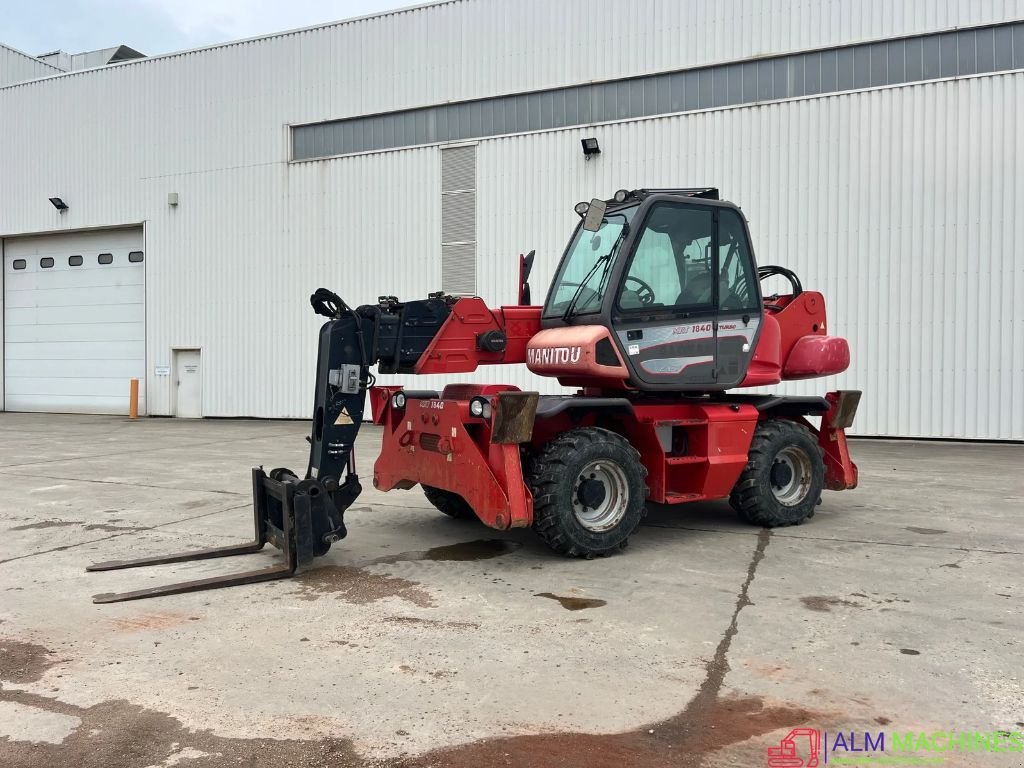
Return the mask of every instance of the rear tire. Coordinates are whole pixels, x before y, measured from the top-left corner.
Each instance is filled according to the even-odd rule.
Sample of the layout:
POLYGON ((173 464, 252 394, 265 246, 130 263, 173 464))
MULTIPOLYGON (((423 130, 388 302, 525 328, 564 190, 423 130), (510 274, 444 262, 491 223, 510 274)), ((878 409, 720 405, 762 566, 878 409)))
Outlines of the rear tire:
POLYGON ((748 453, 748 462, 730 495, 730 504, 746 522, 769 528, 799 524, 813 516, 824 486, 825 469, 822 449, 806 426, 784 419, 771 419, 758 424, 748 453))
POLYGON ((457 519, 476 520, 477 516, 468 503, 459 495, 453 492, 426 485, 422 485, 425 497, 434 507, 447 516, 457 519))
POLYGON ((569 557, 590 557, 607 555, 626 546, 629 538, 645 514, 645 469, 636 450, 622 436, 604 429, 588 427, 571 430, 552 440, 532 461, 529 482, 534 501, 534 530, 554 551, 569 557))

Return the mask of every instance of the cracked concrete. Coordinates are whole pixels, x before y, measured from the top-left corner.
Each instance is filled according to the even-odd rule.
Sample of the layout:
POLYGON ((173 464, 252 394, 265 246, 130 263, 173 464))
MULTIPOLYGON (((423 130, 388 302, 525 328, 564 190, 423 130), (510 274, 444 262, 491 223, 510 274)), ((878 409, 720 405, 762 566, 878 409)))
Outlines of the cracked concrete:
MULTIPOLYGON (((859 441, 852 448, 862 468, 861 489, 829 495, 809 525, 766 533, 738 524, 725 503, 654 509, 623 555, 588 562, 555 558, 527 530, 503 533, 442 517, 415 490, 384 495, 368 489, 348 516, 350 536, 298 579, 117 605, 92 605, 90 595, 270 564, 272 553, 131 571, 84 574, 86 563, 233 543, 248 537, 251 465, 303 467, 306 426, 296 422, 127 420, 105 417, 0 414, 0 765, 13 768, 67 765, 121 767, 308 764, 329 766, 757 766, 789 728, 1021 731, 1024 726, 1020 672, 1022 620, 1022 447, 859 441)), ((1018 766, 1020 754, 948 755, 945 765, 1018 766)), ((368 477, 380 433, 368 427, 360 437, 359 466, 368 477)))

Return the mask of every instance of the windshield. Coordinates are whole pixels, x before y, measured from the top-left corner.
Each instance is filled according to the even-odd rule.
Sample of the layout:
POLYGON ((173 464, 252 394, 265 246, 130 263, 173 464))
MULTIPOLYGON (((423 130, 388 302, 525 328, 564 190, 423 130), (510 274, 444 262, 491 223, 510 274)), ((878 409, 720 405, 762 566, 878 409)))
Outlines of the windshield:
POLYGON ((624 229, 637 209, 633 207, 607 214, 597 232, 585 231, 581 223, 567 252, 548 298, 544 313, 544 317, 559 317, 565 315, 572 304, 572 315, 598 312, 601 306, 616 251, 623 237, 624 229))

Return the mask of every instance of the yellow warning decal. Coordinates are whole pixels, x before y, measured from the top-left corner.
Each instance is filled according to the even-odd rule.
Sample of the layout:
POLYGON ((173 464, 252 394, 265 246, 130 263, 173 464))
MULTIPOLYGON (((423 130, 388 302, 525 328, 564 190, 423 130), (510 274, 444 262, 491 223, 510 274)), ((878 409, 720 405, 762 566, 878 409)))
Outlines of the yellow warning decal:
POLYGON ((354 423, 347 410, 344 406, 334 423, 336 425, 345 425, 354 423))

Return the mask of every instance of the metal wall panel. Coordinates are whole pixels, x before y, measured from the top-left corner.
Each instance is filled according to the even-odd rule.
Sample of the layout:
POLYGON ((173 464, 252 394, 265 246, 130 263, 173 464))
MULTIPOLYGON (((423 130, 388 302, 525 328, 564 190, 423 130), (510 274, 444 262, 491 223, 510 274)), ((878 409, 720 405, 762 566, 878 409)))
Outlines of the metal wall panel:
MULTIPOLYGON (((170 91, 158 89, 159 99, 175 93, 178 87, 195 88, 213 103, 271 96, 285 123, 305 123, 622 77, 889 37, 1024 19, 1024 0, 686 0, 514 0, 454 0, 340 23, 116 65, 113 69, 174 69, 177 81, 170 91)), ((73 73, 67 77, 104 78, 103 70, 73 73)))
MULTIPOLYGON (((381 292, 418 297, 441 286, 440 150, 412 149, 312 163, 288 164, 288 124, 684 67, 754 55, 1024 17, 1020 1, 870 2, 585 0, 500 2, 466 0, 346 24, 50 78, 0 89, 0 236, 145 223, 149 413, 169 413, 166 377, 153 377, 153 367, 169 365, 171 347, 202 347, 207 414, 308 418, 318 324, 305 299, 319 284, 331 287, 352 303, 374 302, 381 292), (71 206, 62 216, 46 200, 57 194, 71 206), (179 193, 179 206, 167 205, 169 192, 179 193)), ((861 433, 1024 439, 1024 320, 1013 299, 1024 295, 1019 243, 1024 215, 1023 74, 1013 73, 588 128, 601 142, 602 156, 585 163, 579 148, 580 129, 481 141, 478 151, 478 291, 494 304, 516 300, 516 254, 538 248, 533 290, 540 299, 575 219, 573 203, 623 187, 715 184, 749 212, 761 261, 790 265, 829 299, 833 327, 853 340, 855 368, 838 381, 801 384, 796 391, 815 392, 835 383, 865 388, 861 433)), ((520 368, 484 371, 475 378, 533 385, 538 381, 520 368)), ((754 63, 727 74, 728 91, 755 86, 754 63)), ((922 67, 943 65, 939 56, 922 51, 922 67)), ((470 113, 458 119, 493 121, 497 116, 470 113)), ((822 57, 822 80, 838 70, 822 57)), ((688 98, 669 87, 664 99, 688 98)), ((431 376, 417 387, 443 383, 431 376)))
POLYGON ((949 77, 972 75, 1024 67, 1024 21, 993 27, 971 28, 948 32, 761 59, 757 61, 711 65, 706 67, 513 95, 500 95, 479 101, 436 105, 412 110, 296 126, 292 126, 292 160, 316 160, 324 157, 446 141, 467 141, 494 136, 710 108, 949 77), (1023 42, 1014 48, 1011 41, 1019 36, 1023 42))
MULTIPOLYGON (((515 288, 513 253, 537 248, 533 282, 540 301, 575 221, 573 203, 620 187, 717 185, 725 197, 740 203, 749 219, 758 260, 794 268, 807 288, 825 293, 832 332, 850 338, 854 365, 842 377, 783 385, 781 391, 811 395, 837 387, 862 389, 865 393, 855 431, 860 434, 1024 440, 1024 253, 1019 246, 1024 218, 1024 134, 1014 128, 1024 116, 1024 73, 1015 73, 618 124, 596 129, 603 151, 598 161, 584 162, 578 151, 578 132, 555 132, 481 142, 479 155, 481 294, 495 299, 511 297, 515 288)), ((533 387, 538 383, 519 373, 512 382, 533 387)))
POLYGON ((12 84, 62 73, 59 69, 36 58, 32 57, 10 48, 0 43, 0 87, 12 84))

